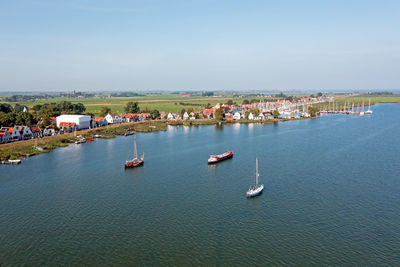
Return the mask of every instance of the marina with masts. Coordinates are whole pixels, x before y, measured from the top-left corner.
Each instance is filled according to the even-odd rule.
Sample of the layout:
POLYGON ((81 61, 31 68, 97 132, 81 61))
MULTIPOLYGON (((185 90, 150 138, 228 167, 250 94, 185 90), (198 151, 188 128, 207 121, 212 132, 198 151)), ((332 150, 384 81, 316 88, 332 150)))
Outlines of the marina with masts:
POLYGON ((317 113, 318 115, 335 114, 350 114, 363 116, 366 114, 372 114, 373 112, 371 109, 371 102, 369 98, 368 110, 365 111, 365 107, 364 100, 362 102, 361 107, 359 103, 358 102, 356 106, 354 102, 344 102, 343 104, 336 102, 333 100, 328 102, 328 103, 322 110, 317 113))

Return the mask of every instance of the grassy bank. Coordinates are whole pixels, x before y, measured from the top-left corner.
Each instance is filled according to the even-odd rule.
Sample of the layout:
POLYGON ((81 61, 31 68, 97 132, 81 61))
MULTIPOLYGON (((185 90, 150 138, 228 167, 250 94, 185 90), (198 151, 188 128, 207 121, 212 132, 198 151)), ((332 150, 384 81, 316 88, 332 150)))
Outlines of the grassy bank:
MULTIPOLYGON (((18 159, 48 152, 58 147, 64 147, 76 140, 75 133, 64 133, 66 134, 46 137, 34 140, 27 140, 4 144, 0 145, 0 160, 2 161, 10 159, 18 159)), ((105 127, 80 131, 79 130, 76 134, 84 137, 88 139, 94 138, 94 135, 101 135, 102 138, 113 138, 118 134, 122 134, 129 130, 139 132, 152 132, 162 130, 166 130, 168 124, 164 121, 147 121, 143 122, 136 122, 114 125, 110 125, 105 127)))

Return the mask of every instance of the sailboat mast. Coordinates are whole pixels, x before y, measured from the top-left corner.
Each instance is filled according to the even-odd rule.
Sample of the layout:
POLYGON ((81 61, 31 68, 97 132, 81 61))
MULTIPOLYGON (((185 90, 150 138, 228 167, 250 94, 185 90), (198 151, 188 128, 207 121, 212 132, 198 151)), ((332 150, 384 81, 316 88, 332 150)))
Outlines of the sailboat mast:
POLYGON ((134 157, 137 158, 137 152, 136 137, 136 132, 134 135, 134 157))
POLYGON ((258 175, 259 177, 258 170, 258 158, 256 158, 256 185, 258 185, 258 175))

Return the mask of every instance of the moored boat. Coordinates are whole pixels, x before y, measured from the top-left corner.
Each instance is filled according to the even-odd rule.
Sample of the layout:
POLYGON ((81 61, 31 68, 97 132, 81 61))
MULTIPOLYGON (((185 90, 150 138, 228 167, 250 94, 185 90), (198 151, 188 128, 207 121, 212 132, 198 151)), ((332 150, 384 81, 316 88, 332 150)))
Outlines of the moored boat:
POLYGON ((234 153, 231 151, 227 151, 229 152, 226 152, 220 155, 210 155, 209 159, 208 160, 208 164, 211 164, 219 162, 227 159, 232 158, 234 153))
POLYGON ((125 164, 124 165, 125 169, 128 168, 133 168, 141 166, 144 164, 144 151, 142 157, 139 159, 137 155, 136 135, 135 133, 134 135, 134 158, 131 160, 127 160, 125 164))
POLYGON ((255 186, 249 188, 249 189, 246 193, 247 198, 249 198, 254 197, 259 195, 263 192, 264 186, 263 184, 258 185, 258 179, 259 175, 258 170, 258 160, 256 157, 256 182, 255 186))
POLYGON ((370 108, 371 103, 370 105, 370 98, 369 101, 368 110, 364 112, 366 113, 364 114, 372 114, 373 112, 370 108))

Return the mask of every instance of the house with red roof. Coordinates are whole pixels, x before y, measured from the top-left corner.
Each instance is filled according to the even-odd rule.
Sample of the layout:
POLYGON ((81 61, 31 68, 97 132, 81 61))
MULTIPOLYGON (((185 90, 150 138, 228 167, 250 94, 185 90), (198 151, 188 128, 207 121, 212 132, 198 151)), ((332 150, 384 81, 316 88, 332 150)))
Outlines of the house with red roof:
POLYGON ((206 118, 210 119, 214 117, 214 114, 215 110, 213 109, 206 109, 204 110, 203 111, 203 116, 206 118))
POLYGON ((77 128, 75 123, 73 122, 60 122, 59 125, 60 130, 64 132, 71 132, 76 130, 77 128))
POLYGON ((2 127, 1 130, 7 130, 10 135, 9 141, 17 141, 22 139, 20 138, 22 138, 20 133, 17 128, 13 127, 2 127))
POLYGON ((226 114, 225 115, 225 119, 228 120, 233 120, 233 115, 228 113, 226 114))
POLYGON ((29 128, 31 132, 33 138, 39 138, 43 137, 42 130, 37 126, 29 126, 29 128))
POLYGON ((107 120, 106 121, 104 117, 96 117, 95 119, 95 123, 97 127, 102 127, 108 125, 107 120))
POLYGON ((9 130, 1 129, 0 130, 0 143, 6 143, 10 141, 11 137, 11 136, 8 131, 9 130))

